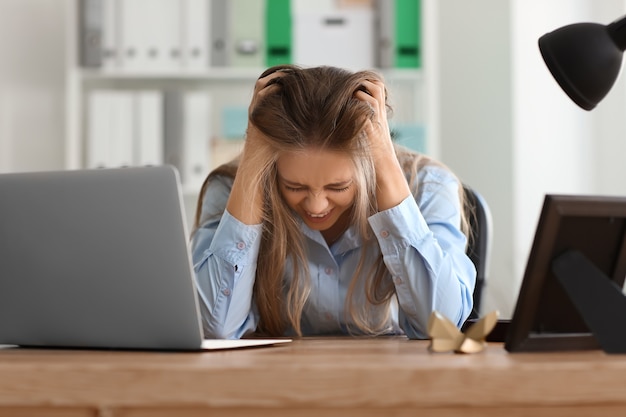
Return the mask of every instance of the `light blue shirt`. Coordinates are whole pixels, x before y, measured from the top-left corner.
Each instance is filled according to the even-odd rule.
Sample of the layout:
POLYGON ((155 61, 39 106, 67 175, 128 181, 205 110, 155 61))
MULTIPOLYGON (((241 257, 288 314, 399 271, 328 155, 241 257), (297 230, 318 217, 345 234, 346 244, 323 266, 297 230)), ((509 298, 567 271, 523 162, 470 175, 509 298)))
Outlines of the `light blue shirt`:
MULTIPOLYGON (((309 264, 311 291, 304 309, 301 323, 303 335, 347 334, 350 323, 344 311, 347 290, 363 250, 369 250, 367 260, 373 262, 382 254, 386 266, 391 275, 396 295, 391 305, 390 334, 405 334, 410 338, 426 338, 428 321, 432 311, 437 310, 460 327, 472 311, 476 271, 474 265, 465 253, 466 237, 460 230, 460 202, 458 196, 459 183, 454 176, 444 169, 436 166, 427 166, 418 173, 419 191, 416 197, 408 197, 397 206, 377 213, 368 219, 376 240, 371 245, 365 246, 356 228, 351 227, 329 248, 320 232, 309 228, 301 222, 309 264)), ((244 225, 225 210, 233 179, 218 176, 207 188, 202 206, 201 225, 192 238, 192 252, 198 287, 205 336, 211 338, 240 338, 254 331, 258 321, 258 314, 254 306, 253 287, 261 238, 261 225, 244 225), (224 213, 209 218, 210 213, 224 213)), ((370 264, 366 263, 363 271, 368 272, 370 264)), ((289 263, 284 271, 292 270, 289 263)))

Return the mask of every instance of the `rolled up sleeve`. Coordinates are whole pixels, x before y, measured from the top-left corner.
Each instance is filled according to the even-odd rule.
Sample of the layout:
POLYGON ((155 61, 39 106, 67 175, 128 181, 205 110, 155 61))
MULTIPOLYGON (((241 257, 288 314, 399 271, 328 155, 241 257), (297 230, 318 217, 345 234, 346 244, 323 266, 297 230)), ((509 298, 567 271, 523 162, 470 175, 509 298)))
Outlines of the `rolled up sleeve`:
POLYGON ((427 338, 427 324, 432 311, 437 310, 460 327, 471 312, 473 301, 472 295, 477 271, 465 251, 467 239, 460 229, 461 213, 461 206, 458 194, 459 183, 454 178, 430 184, 422 191, 417 200, 413 197, 408 197, 397 206, 373 215, 369 221, 379 243, 385 264, 391 275, 395 286, 399 304, 399 323, 409 338, 427 338))
MULTIPOLYGON (((257 261, 261 238, 262 225, 244 225, 224 209, 223 214, 214 216, 202 224, 194 233, 192 241, 192 256, 198 289, 205 337, 216 338, 240 338, 256 328, 257 319, 253 305, 253 290, 257 261)), ((204 198, 212 198, 209 194, 204 198)))

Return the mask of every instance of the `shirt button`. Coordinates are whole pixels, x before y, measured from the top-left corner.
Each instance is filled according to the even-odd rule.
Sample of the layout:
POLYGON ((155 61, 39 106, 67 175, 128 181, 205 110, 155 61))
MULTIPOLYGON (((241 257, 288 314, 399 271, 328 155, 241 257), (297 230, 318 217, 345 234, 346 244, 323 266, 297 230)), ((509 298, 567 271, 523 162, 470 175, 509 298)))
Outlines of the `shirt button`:
POLYGON ((398 285, 402 284, 403 282, 402 278, 398 277, 395 278, 395 283, 398 285))
POLYGON ((327 267, 325 268, 325 272, 327 275, 331 275, 333 273, 333 269, 329 267, 327 267))
POLYGON ((333 317, 331 313, 330 312, 326 312, 324 316, 325 316, 326 320, 330 321, 330 319, 331 321, 333 317))
POLYGON ((387 238, 389 235, 389 231, 385 230, 383 230, 384 231, 381 231, 380 235, 382 236, 380 237, 387 238))
POLYGON ((237 243, 237 247, 239 250, 243 250, 246 246, 247 245, 243 242, 241 241, 237 243))
POLYGON ((230 296, 231 294, 231 290, 228 288, 226 288, 222 290, 222 293, 226 296, 230 296))

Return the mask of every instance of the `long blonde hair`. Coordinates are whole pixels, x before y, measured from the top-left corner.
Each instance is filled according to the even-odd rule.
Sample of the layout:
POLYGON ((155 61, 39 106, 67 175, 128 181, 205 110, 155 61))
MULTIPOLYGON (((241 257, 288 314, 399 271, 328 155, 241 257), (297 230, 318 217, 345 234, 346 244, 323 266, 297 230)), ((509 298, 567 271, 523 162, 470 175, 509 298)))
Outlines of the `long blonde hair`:
MULTIPOLYGON (((351 224, 358 228, 364 243, 364 249, 348 290, 346 305, 346 312, 360 333, 377 334, 386 330, 390 300, 394 294, 394 288, 381 255, 369 271, 365 271, 366 246, 375 244, 367 218, 377 212, 375 172, 364 127, 365 122, 375 115, 367 103, 354 98, 355 91, 363 88, 363 80, 383 80, 380 75, 371 71, 351 72, 333 67, 302 68, 289 65, 271 67, 263 73, 260 79, 278 70, 285 73, 273 80, 279 87, 276 92, 266 96, 250 113, 249 121, 260 131, 271 151, 258 180, 265 190, 262 227, 262 239, 258 257, 254 293, 254 300, 259 313, 258 333, 271 336, 283 336, 290 325, 297 335, 301 335, 301 316, 310 291, 310 280, 303 235, 299 226, 300 220, 284 201, 278 186, 276 160, 281 153, 288 151, 300 151, 313 148, 343 152, 351 157, 355 170, 356 195, 351 214, 351 224), (367 303, 356 303, 356 291, 364 291, 367 303), (291 261, 292 269, 286 272, 287 260, 291 261), (284 280, 287 273, 292 279, 284 280)), ((405 171, 413 174, 409 180, 415 195, 418 187, 415 176, 423 165, 436 162, 420 154, 397 147, 397 155, 405 171)), ((217 168, 210 173, 202 187, 196 211, 196 228, 200 226, 202 203, 207 186, 215 176, 235 177, 239 164, 238 158, 217 168)))

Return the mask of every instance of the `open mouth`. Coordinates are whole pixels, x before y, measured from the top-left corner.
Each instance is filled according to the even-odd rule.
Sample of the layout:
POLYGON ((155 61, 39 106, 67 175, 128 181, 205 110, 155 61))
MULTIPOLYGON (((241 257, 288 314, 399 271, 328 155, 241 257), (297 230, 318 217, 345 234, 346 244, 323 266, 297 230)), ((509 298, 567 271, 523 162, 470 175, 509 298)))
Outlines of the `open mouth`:
POLYGON ((325 221, 329 216, 332 211, 333 210, 330 210, 323 213, 316 214, 312 213, 306 212, 307 219, 313 223, 317 223, 325 221))

